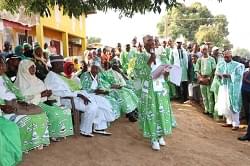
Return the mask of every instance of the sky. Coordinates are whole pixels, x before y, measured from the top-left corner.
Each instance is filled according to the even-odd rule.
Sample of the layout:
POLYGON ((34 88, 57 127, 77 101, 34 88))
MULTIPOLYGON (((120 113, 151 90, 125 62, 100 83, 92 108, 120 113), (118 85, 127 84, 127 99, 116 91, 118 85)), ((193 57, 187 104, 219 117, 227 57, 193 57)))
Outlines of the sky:
MULTIPOLYGON (((157 30, 156 26, 165 12, 163 10, 161 14, 149 13, 144 14, 146 15, 137 14, 131 18, 124 17, 119 20, 119 14, 112 11, 108 11, 107 13, 97 12, 97 14, 89 15, 86 20, 86 30, 87 36, 93 36, 102 38, 102 43, 106 45, 115 46, 117 42, 121 42, 123 44, 131 43, 132 38, 136 35, 139 40, 146 34, 157 35, 157 30)), ((222 3, 220 3, 216 0, 185 0, 184 4, 189 5, 194 2, 200 2, 204 5, 206 5, 213 15, 222 14, 226 15, 229 24, 228 26, 230 35, 229 33, 228 39, 233 43, 234 48, 246 48, 250 50, 250 45, 248 39, 250 36, 250 27, 249 14, 247 14, 249 9, 250 1, 248 0, 237 0, 237 4, 235 0, 222 0, 222 3)), ((183 2, 182 0, 179 2, 183 2)))

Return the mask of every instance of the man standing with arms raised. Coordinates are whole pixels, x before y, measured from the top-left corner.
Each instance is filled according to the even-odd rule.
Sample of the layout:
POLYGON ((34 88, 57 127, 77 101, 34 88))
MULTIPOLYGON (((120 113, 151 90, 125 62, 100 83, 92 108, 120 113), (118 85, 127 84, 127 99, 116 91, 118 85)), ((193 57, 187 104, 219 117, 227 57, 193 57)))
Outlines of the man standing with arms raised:
MULTIPOLYGON (((142 131, 144 137, 151 139, 152 147, 153 150, 160 150, 160 145, 162 146, 166 145, 164 138, 164 136, 168 135, 172 133, 172 124, 173 120, 171 106, 167 89, 164 84, 164 82, 158 82, 158 85, 154 83, 156 81, 152 77, 151 73, 153 66, 157 64, 156 56, 154 52, 155 48, 155 45, 153 37, 148 35, 143 38, 144 46, 146 51, 138 55, 135 65, 135 77, 139 79, 141 84, 140 93, 140 102, 138 107, 139 113, 139 127, 142 131), (153 85, 159 86, 157 87, 153 85)), ((165 77, 169 76, 167 71, 163 71, 161 75, 165 77)))

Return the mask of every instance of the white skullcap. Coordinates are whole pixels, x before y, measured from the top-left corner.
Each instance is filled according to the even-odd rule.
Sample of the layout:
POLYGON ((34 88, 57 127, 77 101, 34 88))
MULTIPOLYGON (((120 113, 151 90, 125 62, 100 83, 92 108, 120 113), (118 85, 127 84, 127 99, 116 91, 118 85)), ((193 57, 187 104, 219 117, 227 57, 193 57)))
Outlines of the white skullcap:
POLYGON ((218 50, 220 49, 216 46, 215 45, 212 49, 212 51, 218 50))
POLYGON ((204 44, 204 46, 203 44, 200 48, 201 50, 206 49, 208 49, 208 46, 204 44))

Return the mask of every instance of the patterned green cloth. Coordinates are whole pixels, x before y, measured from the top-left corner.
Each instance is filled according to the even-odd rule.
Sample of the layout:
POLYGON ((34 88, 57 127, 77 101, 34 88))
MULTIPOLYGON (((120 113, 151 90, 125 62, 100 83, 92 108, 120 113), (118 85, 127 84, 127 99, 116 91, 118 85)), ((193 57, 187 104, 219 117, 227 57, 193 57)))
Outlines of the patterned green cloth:
POLYGON ((13 166, 18 164, 22 159, 22 154, 21 145, 20 134, 18 128, 16 124, 7 120, 2 117, 0 117, 0 166, 13 166))
POLYGON ((220 79, 218 78, 221 85, 225 85, 228 87, 229 93, 229 98, 232 112, 240 112, 241 110, 242 103, 241 94, 241 89, 243 77, 244 69, 245 69, 244 65, 235 61, 232 61, 228 63, 224 61, 222 61, 217 65, 215 74, 230 74, 231 78, 229 80, 228 78, 220 79))
POLYGON ((157 140, 159 137, 171 134, 172 132, 173 117, 172 112, 170 101, 168 93, 166 86, 168 84, 164 84, 164 90, 160 92, 154 92, 153 87, 153 81, 151 75, 151 69, 147 63, 150 56, 146 53, 140 55, 137 59, 135 69, 135 76, 140 79, 142 83, 141 96, 139 104, 139 126, 143 133, 144 137, 149 138, 152 140, 157 140))
POLYGON ((210 56, 207 57, 209 58, 206 58, 202 57, 197 60, 195 71, 202 75, 213 76, 216 66, 216 63, 214 58, 210 56))
POLYGON ((48 118, 48 124, 49 136, 52 137, 57 138, 64 137, 68 136, 73 135, 73 126, 72 122, 71 111, 70 109, 58 107, 57 105, 50 106, 43 103, 40 103, 39 105, 46 114, 48 118))
POLYGON ((16 87, 6 75, 3 75, 2 77, 4 81, 6 86, 10 91, 16 95, 17 100, 22 101, 26 100, 25 99, 25 98, 22 94, 20 90, 16 87))
MULTIPOLYGON (((47 117, 45 113, 40 113, 42 114, 32 115, 24 115, 6 114, 3 116, 7 119, 16 123, 19 128, 21 138, 22 150, 23 151, 25 152, 33 149, 41 145, 47 145, 51 142, 49 141, 48 122, 47 117)), ((20 90, 5 76, 3 76, 4 81, 6 86, 11 92, 15 94, 17 99, 20 100, 24 101, 24 96, 22 95, 20 90)))
MULTIPOLYGON (((214 58, 210 56, 209 56, 206 58, 202 57, 198 59, 196 64, 195 67, 195 71, 201 75, 203 75, 210 76, 212 80, 216 66, 216 63, 214 58)), ((205 107, 205 112, 208 113, 216 115, 216 113, 214 113, 214 102, 213 93, 214 92, 210 91, 211 87, 211 85, 200 85, 201 92, 203 100, 203 103, 205 107)))
MULTIPOLYGON (((89 93, 93 93, 94 91, 95 90, 91 89, 92 82, 93 82, 92 78, 90 74, 90 72, 86 72, 81 75, 81 82, 83 89, 84 90, 85 90, 89 93)), ((112 106, 112 110, 114 113, 117 120, 120 117, 121 113, 121 105, 116 100, 116 99, 108 95, 104 95, 103 97, 104 97, 109 101, 112 106)))
POLYGON ((134 63, 135 59, 133 58, 136 58, 136 51, 133 49, 132 49, 128 52, 126 51, 122 52, 120 56, 122 68, 124 73, 127 73, 129 68, 130 71, 134 70, 132 68, 134 67, 134 63))
POLYGON ((99 80, 99 87, 103 89, 108 89, 109 91, 109 95, 117 100, 121 107, 122 112, 120 113, 129 113, 133 111, 137 108, 138 104, 138 98, 134 92, 132 90, 125 87, 123 87, 120 89, 112 89, 111 86, 114 85, 120 85, 118 79, 115 78, 111 70, 106 70, 108 71, 103 71, 100 73, 99 80))
POLYGON ((25 152, 29 151, 40 146, 41 145, 49 145, 50 141, 49 142, 48 122, 47 117, 45 113, 40 113, 42 114, 32 115, 27 115, 29 116, 21 115, 18 116, 14 114, 7 115, 9 114, 4 115, 5 118, 12 121, 16 123, 19 128, 21 140, 22 147, 22 151, 25 152))

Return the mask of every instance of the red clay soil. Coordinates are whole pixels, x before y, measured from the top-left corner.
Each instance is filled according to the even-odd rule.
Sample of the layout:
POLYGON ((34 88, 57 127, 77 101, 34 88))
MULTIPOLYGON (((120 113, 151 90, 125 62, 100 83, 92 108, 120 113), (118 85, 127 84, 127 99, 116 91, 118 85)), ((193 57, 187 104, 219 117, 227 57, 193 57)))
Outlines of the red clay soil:
POLYGON ((223 128, 217 123, 210 118, 203 115, 198 107, 193 107, 189 105, 181 105, 177 103, 173 103, 174 113, 177 120, 178 126, 174 131, 173 134, 166 139, 167 145, 157 152, 152 150, 148 140, 143 138, 138 130, 137 123, 130 123, 127 119, 123 118, 115 122, 109 130, 114 134, 110 137, 97 135, 93 138, 80 137, 70 137, 58 143, 54 143, 40 151, 34 150, 25 155, 20 166, 250 166, 250 142, 239 142, 236 137, 243 135, 245 131, 233 131, 229 128, 223 128))

